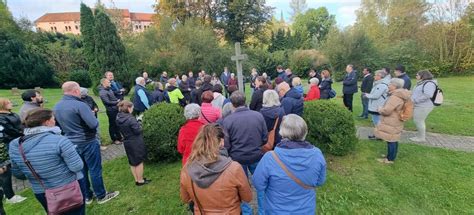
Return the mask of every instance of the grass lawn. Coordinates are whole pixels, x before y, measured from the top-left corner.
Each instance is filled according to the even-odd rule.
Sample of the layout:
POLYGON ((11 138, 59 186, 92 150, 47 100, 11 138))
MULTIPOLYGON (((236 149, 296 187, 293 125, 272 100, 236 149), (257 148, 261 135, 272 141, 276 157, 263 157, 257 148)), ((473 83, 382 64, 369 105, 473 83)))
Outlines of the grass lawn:
MULTIPOLYGON (((361 141, 357 146, 354 154, 343 157, 326 157, 328 164, 328 174, 326 184, 317 190, 317 198, 318 212, 326 214, 468 214, 474 213, 474 190, 473 153, 459 152, 410 144, 400 144, 399 153, 396 163, 390 166, 378 163, 375 159, 381 154, 386 152, 386 145, 381 142, 361 141)), ((118 198, 103 205, 93 204, 87 207, 87 214, 186 214, 186 207, 179 201, 179 173, 181 166, 181 161, 169 164, 147 164, 145 170, 146 176, 154 180, 148 186, 139 187, 135 186, 125 157, 104 163, 104 180, 109 190, 118 190, 122 193, 118 198)), ((30 189, 20 194, 29 197, 24 203, 13 205, 6 205, 6 212, 12 214, 43 214, 42 208, 33 196, 30 189)))

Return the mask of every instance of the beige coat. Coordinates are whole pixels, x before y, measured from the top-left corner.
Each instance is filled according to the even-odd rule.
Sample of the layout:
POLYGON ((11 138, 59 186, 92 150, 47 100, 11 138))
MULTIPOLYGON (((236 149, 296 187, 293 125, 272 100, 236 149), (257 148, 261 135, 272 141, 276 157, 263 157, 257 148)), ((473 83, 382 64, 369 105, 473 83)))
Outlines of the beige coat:
POLYGON ((381 120, 378 126, 374 129, 374 133, 376 137, 380 138, 388 142, 396 142, 400 140, 401 133, 404 127, 404 122, 400 120, 400 114, 403 108, 403 106, 406 100, 410 99, 411 95, 411 92, 405 89, 396 89, 391 93, 383 107, 378 110, 381 116, 381 120))
POLYGON ((186 167, 183 168, 181 172, 181 178, 180 195, 183 202, 188 203, 193 200, 194 204, 194 210, 195 214, 200 214, 196 199, 193 193, 191 184, 194 183, 195 191, 199 201, 203 208, 203 212, 207 215, 227 214, 232 215, 240 215, 241 211, 240 205, 241 201, 250 202, 252 199, 252 192, 247 178, 240 164, 234 161, 233 160, 229 167, 220 175, 218 179, 205 189, 199 187, 193 181, 192 183, 186 167))

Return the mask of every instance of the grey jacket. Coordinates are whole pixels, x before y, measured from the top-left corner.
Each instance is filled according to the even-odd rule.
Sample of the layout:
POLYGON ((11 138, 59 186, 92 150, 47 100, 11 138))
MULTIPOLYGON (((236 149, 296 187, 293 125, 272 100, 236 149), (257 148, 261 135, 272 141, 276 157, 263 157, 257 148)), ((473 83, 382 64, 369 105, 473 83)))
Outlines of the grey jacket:
POLYGON ((39 108, 40 106, 39 104, 28 101, 25 101, 21 108, 20 107, 19 115, 22 121, 24 121, 25 117, 26 117, 28 112, 33 109, 39 108))
POLYGON ((99 89, 99 95, 107 111, 117 111, 118 109, 117 105, 119 102, 118 97, 117 99, 114 93, 111 89, 112 88, 105 88, 101 86, 99 89))
POLYGON ((413 90, 412 96, 412 100, 414 104, 414 107, 432 107, 434 106, 431 100, 431 98, 433 95, 436 89, 437 81, 435 80, 424 80, 426 81, 421 81, 417 83, 413 90), (431 83, 426 83, 426 82, 430 82, 431 83))
POLYGON ((372 89, 370 93, 365 95, 369 100, 368 110, 374 113, 378 113, 378 109, 384 105, 386 100, 388 96, 388 85, 389 79, 380 79, 382 80, 375 81, 372 89))

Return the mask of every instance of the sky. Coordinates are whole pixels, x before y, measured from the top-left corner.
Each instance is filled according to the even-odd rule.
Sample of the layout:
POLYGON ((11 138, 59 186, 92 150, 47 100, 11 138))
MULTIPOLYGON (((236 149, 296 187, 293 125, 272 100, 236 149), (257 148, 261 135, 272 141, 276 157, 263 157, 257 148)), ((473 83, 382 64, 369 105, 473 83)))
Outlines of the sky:
MULTIPOLYGON (((45 13, 66 12, 79 12, 81 0, 7 0, 7 3, 10 10, 15 18, 20 18, 25 17, 32 21, 34 21, 45 13)), ((355 11, 360 7, 360 0, 307 0, 308 8, 317 8, 323 6, 327 8, 330 14, 336 15, 336 19, 338 27, 345 27, 354 23, 356 19, 355 11)), ((156 0, 113 0, 114 4, 116 8, 126 8, 133 12, 146 12, 153 13, 153 5, 156 0)), ((285 20, 290 21, 290 13, 289 0, 266 0, 266 4, 275 8, 274 13, 275 16, 278 20, 282 11, 285 20)), ((83 0, 81 1, 92 7, 95 4, 96 0, 83 0)), ((107 6, 111 6, 111 0, 101 0, 107 6)))

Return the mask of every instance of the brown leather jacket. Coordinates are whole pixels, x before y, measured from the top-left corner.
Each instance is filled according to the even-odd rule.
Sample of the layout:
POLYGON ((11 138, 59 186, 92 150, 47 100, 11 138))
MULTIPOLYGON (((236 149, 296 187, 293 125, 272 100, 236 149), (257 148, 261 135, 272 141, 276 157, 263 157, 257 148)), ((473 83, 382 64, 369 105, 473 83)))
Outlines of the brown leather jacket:
MULTIPOLYGON (((201 188, 194 183, 194 188, 199 201, 202 206, 203 211, 206 215, 219 214, 235 214, 239 215, 241 211, 240 205, 241 201, 250 202, 252 199, 252 194, 248 180, 240 164, 234 161, 233 161, 222 173, 217 180, 212 183, 209 187, 205 189, 201 188)), ((180 178, 180 197, 184 203, 194 202, 194 208, 195 214, 201 214, 195 197, 192 189, 191 180, 186 167, 183 167, 180 178)))

